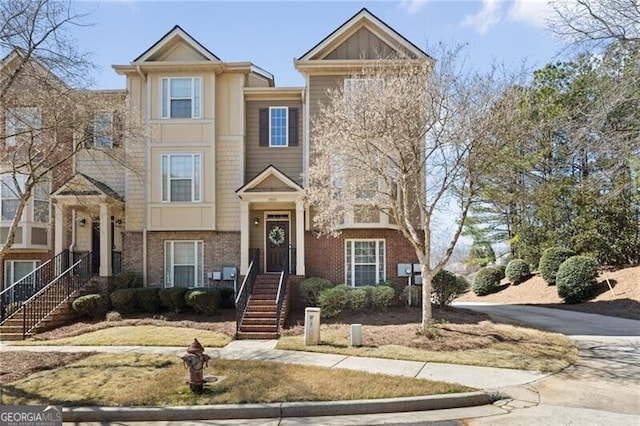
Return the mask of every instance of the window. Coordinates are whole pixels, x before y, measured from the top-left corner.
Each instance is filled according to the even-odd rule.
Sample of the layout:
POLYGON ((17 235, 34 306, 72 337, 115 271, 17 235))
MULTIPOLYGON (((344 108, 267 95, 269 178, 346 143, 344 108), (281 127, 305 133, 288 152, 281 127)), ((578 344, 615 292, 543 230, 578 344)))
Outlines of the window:
POLYGON ((201 154, 166 154, 162 156, 162 202, 196 202, 200 201, 201 163, 201 154))
POLYGON ((162 78, 162 118, 200 118, 200 107, 201 89, 200 78, 195 77, 193 78, 162 78))
POLYGON ((269 107, 269 146, 288 146, 288 125, 287 121, 288 111, 288 107, 269 107))
POLYGON ((346 268, 346 284, 353 286, 374 285, 386 279, 385 266, 385 240, 346 240, 346 260, 345 264, 346 268))
POLYGON ((202 287, 203 283, 203 241, 165 241, 165 287, 202 287))
POLYGON ((42 119, 39 108, 27 107, 21 107, 17 108, 11 108, 7 109, 6 118, 6 146, 19 146, 32 144, 33 143, 41 143, 42 119))
POLYGON ((93 130, 93 146, 97 148, 111 148, 113 145, 113 132, 114 128, 113 125, 114 117, 112 112, 106 111, 97 111, 94 113, 93 130))
MULTIPOLYGON (((40 261, 36 260, 9 260, 5 262, 5 289, 17 282, 31 273, 40 265, 40 261)), ((9 302, 26 300, 37 290, 41 283, 39 273, 36 273, 26 280, 21 284, 9 291, 8 298, 9 302)))
MULTIPOLYGON (((0 212, 2 221, 12 221, 16 215, 24 190, 26 176, 22 175, 16 175, 16 182, 10 175, 5 175, 0 178, 0 212)), ((25 212, 32 212, 28 219, 40 223, 48 223, 50 219, 49 196, 50 193, 48 181, 43 181, 34 185, 29 203, 25 207, 25 212)))
POLYGON ((298 124, 298 108, 292 108, 284 106, 270 106, 272 107, 259 109, 259 146, 268 147, 293 147, 299 145, 298 140, 299 127, 298 124))
POLYGON ((21 196, 23 192, 22 189, 24 186, 24 176, 20 175, 16 175, 16 181, 14 181, 13 177, 4 175, 0 181, 1 188, 0 191, 0 198, 1 206, 0 208, 2 221, 11 221, 14 219, 20 204, 21 196))
POLYGON ((50 215, 49 208, 49 182, 40 182, 34 186, 33 193, 33 221, 41 223, 48 223, 50 215))

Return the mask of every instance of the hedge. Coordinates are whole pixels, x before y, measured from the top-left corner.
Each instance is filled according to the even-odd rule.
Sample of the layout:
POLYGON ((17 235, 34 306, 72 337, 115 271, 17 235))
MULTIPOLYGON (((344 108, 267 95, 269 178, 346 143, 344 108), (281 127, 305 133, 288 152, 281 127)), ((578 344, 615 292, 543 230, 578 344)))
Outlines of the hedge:
POLYGON ((561 264, 558 270, 556 278, 556 283, 558 294, 566 303, 579 303, 588 298, 588 297, 597 284, 598 268, 598 264, 594 259, 583 256, 572 256, 561 264))

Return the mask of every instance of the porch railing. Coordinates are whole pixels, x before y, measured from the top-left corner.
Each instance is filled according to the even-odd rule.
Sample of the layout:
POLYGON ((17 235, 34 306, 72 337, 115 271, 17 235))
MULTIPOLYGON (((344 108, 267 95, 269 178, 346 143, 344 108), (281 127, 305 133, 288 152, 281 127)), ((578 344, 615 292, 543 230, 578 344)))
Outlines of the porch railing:
POLYGON ((289 245, 289 249, 285 254, 282 267, 282 271, 280 277, 276 301, 277 305, 277 315, 276 322, 278 334, 280 331, 280 324, 282 315, 282 311, 284 302, 286 295, 286 290, 290 267, 289 262, 289 254, 291 251, 291 245, 289 245))
POLYGON ((22 278, 5 289, 0 294, 0 323, 15 313, 21 306, 21 302, 29 299, 68 268, 71 262, 69 250, 64 250, 38 267, 22 278))
POLYGON ((28 299, 27 301, 23 302, 17 312, 23 311, 23 338, 36 327, 41 323, 43 319, 57 308, 62 303, 68 299, 72 293, 79 289, 90 280, 92 276, 91 265, 91 253, 87 253, 71 266, 64 271, 48 284, 28 299))
POLYGON ((260 256, 260 252, 256 249, 253 254, 251 262, 249 266, 248 271, 239 290, 235 301, 236 309, 236 333, 239 333, 240 326, 246 310, 250 296, 251 296, 256 279, 260 268, 259 262, 260 256))

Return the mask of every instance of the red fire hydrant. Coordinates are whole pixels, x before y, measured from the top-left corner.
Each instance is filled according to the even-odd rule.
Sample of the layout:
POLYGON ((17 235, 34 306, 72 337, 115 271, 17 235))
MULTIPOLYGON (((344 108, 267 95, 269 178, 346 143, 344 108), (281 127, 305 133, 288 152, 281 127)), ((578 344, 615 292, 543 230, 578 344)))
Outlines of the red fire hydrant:
POLYGON ((203 353, 204 349, 202 345, 195 339, 187 349, 187 353, 182 357, 185 367, 189 368, 189 378, 188 383, 192 392, 197 393, 202 393, 204 382, 203 369, 208 366, 208 362, 210 359, 209 355, 203 353))

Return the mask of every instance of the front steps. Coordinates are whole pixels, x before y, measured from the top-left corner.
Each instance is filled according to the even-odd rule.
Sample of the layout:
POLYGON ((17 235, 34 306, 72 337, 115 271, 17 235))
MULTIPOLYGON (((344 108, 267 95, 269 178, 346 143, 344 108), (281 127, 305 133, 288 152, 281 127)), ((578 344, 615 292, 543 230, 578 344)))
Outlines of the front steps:
MULTIPOLYGON (((245 340, 249 339, 256 340, 277 339, 279 336, 279 331, 277 327, 277 306, 276 301, 280 275, 258 275, 251 295, 248 302, 246 311, 242 319, 236 338, 240 340, 245 340)), ((283 305, 280 324, 283 325, 285 321, 289 305, 289 288, 287 288, 287 293, 283 305)))
POLYGON ((104 278, 94 277, 86 283, 84 287, 74 293, 66 300, 56 306, 52 304, 46 309, 49 313, 38 324, 32 331, 23 336, 23 315, 20 310, 4 321, 0 326, 0 341, 12 341, 23 340, 35 334, 56 328, 67 324, 73 319, 75 315, 71 306, 73 301, 80 296, 92 293, 100 293, 100 289, 103 284, 104 278))

